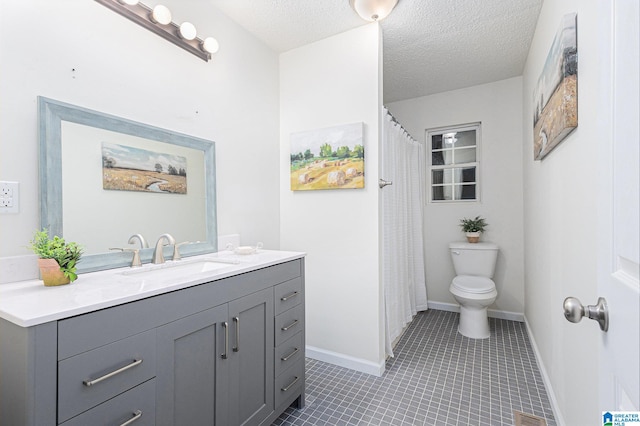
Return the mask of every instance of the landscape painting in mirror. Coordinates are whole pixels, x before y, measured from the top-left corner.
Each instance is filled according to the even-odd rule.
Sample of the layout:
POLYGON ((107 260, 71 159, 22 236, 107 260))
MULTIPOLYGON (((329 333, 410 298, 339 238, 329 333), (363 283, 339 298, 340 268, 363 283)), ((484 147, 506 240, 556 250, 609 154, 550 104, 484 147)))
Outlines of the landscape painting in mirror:
POLYGON ((102 142, 102 164, 103 190, 119 190, 164 193, 187 194, 187 158, 182 156, 163 153, 112 143, 102 142))

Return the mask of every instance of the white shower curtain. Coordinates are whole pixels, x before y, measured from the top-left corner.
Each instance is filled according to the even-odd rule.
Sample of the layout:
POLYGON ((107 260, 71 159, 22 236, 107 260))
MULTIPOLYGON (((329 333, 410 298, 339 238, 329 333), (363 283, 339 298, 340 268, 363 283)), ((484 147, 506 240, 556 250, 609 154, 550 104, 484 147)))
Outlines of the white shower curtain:
POLYGON ((382 282, 384 290, 385 324, 385 347, 387 356, 393 356, 393 344, 403 332, 404 328, 418 311, 427 309, 427 299, 424 262, 423 235, 424 159, 423 146, 412 138, 394 119, 385 107, 383 113, 383 122, 381 178, 393 183, 381 189, 382 209, 382 282))

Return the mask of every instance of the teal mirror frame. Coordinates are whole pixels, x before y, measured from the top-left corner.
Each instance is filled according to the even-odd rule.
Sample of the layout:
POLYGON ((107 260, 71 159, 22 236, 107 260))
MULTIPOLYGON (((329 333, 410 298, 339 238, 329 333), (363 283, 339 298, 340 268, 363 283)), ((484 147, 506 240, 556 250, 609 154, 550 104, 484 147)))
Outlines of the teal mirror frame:
MULTIPOLYGON (((181 246, 180 253, 184 256, 189 256, 217 252, 216 180, 215 175, 215 142, 179 133, 42 97, 38 97, 39 141, 40 226, 49 230, 50 235, 64 236, 63 224, 62 181, 62 122, 65 121, 171 144, 202 151, 204 155, 206 227, 206 240, 181 246)), ((131 253, 115 252, 83 255, 78 265, 78 272, 83 273, 128 266, 131 262, 131 253)), ((150 262, 154 248, 149 248, 139 251, 143 263, 150 262)), ((165 256, 171 256, 173 247, 165 247, 165 256)), ((166 231, 171 232, 169 223, 166 231)), ((152 246, 156 241, 149 241, 152 246)))

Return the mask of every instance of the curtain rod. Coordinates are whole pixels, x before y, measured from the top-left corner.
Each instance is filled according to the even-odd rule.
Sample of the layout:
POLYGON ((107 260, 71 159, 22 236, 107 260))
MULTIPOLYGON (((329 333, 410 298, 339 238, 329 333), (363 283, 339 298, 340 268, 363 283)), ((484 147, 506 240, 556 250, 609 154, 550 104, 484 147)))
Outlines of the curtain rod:
POLYGON ((412 140, 417 143, 419 143, 399 122, 393 115, 386 106, 383 106, 383 108, 386 113, 391 119, 391 121, 401 128, 402 131, 412 140))

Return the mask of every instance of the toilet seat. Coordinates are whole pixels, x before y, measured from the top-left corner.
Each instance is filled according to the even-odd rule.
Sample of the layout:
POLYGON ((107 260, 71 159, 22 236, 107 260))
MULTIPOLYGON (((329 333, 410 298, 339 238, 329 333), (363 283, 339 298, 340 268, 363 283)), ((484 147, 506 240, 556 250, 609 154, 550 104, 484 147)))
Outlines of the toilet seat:
POLYGON ((485 277, 464 275, 460 275, 455 277, 452 282, 452 287, 461 291, 469 293, 478 294, 482 294, 489 293, 495 290, 495 283, 490 279, 485 277))

